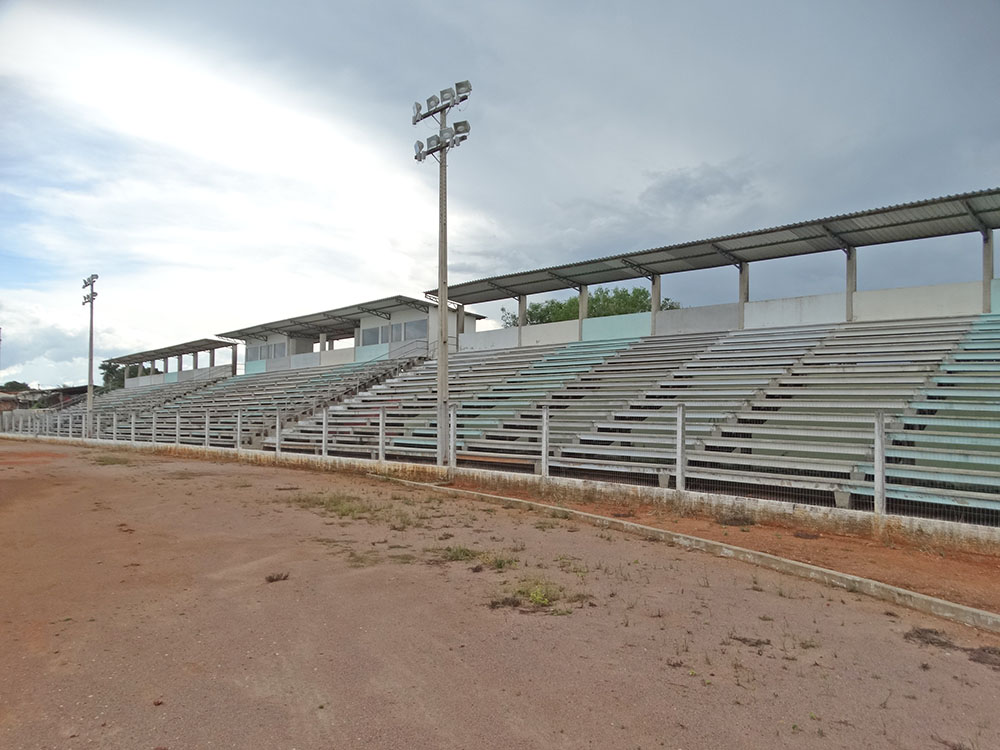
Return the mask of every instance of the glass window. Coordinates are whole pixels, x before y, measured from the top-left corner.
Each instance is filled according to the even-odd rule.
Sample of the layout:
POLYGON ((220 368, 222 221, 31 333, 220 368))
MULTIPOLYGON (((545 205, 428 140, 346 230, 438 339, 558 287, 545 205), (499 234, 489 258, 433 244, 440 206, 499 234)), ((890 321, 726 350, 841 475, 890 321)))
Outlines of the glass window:
POLYGON ((406 322, 404 326, 404 339, 408 341, 416 339, 426 339, 428 330, 427 319, 423 319, 406 322))
POLYGON ((380 327, 380 335, 381 343, 389 343, 389 337, 390 325, 385 325, 380 327))
POLYGON ((391 324, 391 342, 399 342, 403 340, 402 323, 391 324))
POLYGON ((364 346, 374 345, 379 343, 379 330, 376 326, 372 328, 362 329, 361 334, 361 345, 364 346))
POLYGON ((273 358, 280 358, 286 356, 286 343, 277 343, 273 345, 273 358))
POLYGON ((259 346, 248 346, 246 350, 246 361, 255 361, 259 359, 259 346))

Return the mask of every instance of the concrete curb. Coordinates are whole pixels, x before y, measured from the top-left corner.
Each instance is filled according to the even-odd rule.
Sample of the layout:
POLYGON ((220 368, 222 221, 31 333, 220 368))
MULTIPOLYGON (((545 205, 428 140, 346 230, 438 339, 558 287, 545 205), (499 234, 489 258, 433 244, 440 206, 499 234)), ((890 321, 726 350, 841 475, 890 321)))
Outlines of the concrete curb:
POLYGON ((610 528, 656 540, 669 542, 685 548, 698 550, 748 563, 779 572, 857 593, 984 630, 1000 633, 1000 615, 951 602, 862 577, 856 576, 769 554, 623 520, 533 501, 450 487, 442 484, 418 482, 380 474, 369 475, 404 484, 478 497, 491 501, 515 504, 532 509, 558 512, 603 528, 610 528))

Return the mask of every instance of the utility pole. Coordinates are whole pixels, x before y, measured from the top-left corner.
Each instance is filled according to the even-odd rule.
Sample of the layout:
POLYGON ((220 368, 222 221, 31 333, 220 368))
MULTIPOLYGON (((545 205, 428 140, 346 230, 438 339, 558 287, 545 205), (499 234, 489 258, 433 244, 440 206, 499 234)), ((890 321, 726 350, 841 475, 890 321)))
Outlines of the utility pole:
POLYGON ((90 320, 89 333, 88 374, 87 405, 87 422, 83 437, 91 437, 93 404, 93 364, 94 342, 94 300, 98 297, 93 285, 99 277, 96 273, 83 280, 83 288, 85 289, 89 286, 90 292, 83 297, 83 305, 90 305, 89 316, 90 320))
POLYGON ((470 130, 469 121, 459 121, 452 127, 447 127, 447 113, 450 108, 466 101, 471 93, 470 81, 460 81, 452 88, 442 90, 438 96, 433 95, 426 100, 427 111, 423 113, 420 102, 414 102, 412 121, 414 125, 429 117, 434 117, 440 125, 439 134, 428 137, 426 145, 418 140, 414 147, 416 160, 422 162, 429 154, 439 161, 439 232, 438 255, 438 298, 437 302, 439 322, 437 361, 437 465, 444 466, 450 442, 454 440, 454 435, 449 438, 448 391, 448 369, 449 319, 447 273, 447 150, 457 146, 468 137, 470 130))

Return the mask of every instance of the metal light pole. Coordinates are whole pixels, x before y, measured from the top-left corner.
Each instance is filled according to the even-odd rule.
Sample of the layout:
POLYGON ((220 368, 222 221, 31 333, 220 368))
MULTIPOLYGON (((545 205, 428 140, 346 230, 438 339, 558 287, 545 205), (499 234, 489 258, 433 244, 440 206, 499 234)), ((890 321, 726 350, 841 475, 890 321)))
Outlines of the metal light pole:
POLYGON ((94 285, 99 276, 92 273, 88 278, 83 279, 83 288, 85 289, 89 286, 90 290, 89 294, 84 295, 82 305, 90 305, 89 318, 90 316, 89 337, 88 370, 87 409, 87 422, 84 437, 91 437, 93 402, 93 361, 94 339, 94 301, 97 296, 94 285))
POLYGON ((449 321, 447 274, 447 151, 467 139, 470 129, 469 121, 459 121, 452 127, 447 127, 447 113, 450 108, 466 101, 471 93, 471 84, 467 81, 460 81, 452 88, 441 90, 440 97, 433 95, 426 100, 427 112, 422 112, 421 103, 414 102, 412 121, 414 125, 429 117, 434 117, 440 125, 439 134, 428 137, 426 145, 418 140, 415 144, 415 160, 422 162, 429 154, 439 161, 439 232, 438 255, 438 306, 439 326, 437 360, 438 364, 437 381, 437 465, 444 466, 450 442, 455 436, 449 436, 448 401, 448 367, 449 321))

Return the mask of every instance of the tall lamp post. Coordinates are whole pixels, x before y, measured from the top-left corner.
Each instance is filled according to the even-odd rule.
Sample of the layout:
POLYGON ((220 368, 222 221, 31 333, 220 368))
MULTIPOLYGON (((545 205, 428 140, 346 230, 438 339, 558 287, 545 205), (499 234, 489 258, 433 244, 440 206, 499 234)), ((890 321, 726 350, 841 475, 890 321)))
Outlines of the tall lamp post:
POLYGON ((89 315, 90 319, 89 334, 88 375, 87 404, 87 421, 85 433, 85 437, 91 437, 92 425, 93 395, 93 364, 94 342, 94 301, 98 295, 94 289, 94 285, 100 276, 96 274, 92 274, 87 278, 83 279, 83 289, 90 288, 90 292, 83 297, 83 305, 90 305, 89 315))
POLYGON ((427 156, 432 156, 439 162, 439 232, 438 273, 438 307, 439 327, 437 360, 438 364, 437 391, 437 465, 444 465, 449 446, 448 393, 448 352, 449 338, 447 270, 447 151, 467 139, 471 128, 467 120, 456 122, 452 128, 447 125, 447 114, 450 109, 468 99, 471 93, 470 81, 460 81, 453 87, 441 91, 439 96, 432 95, 426 99, 426 111, 422 111, 422 104, 414 102, 412 121, 414 125, 432 116, 439 124, 439 134, 428 136, 426 143, 418 140, 414 147, 416 160, 423 162, 427 156))

